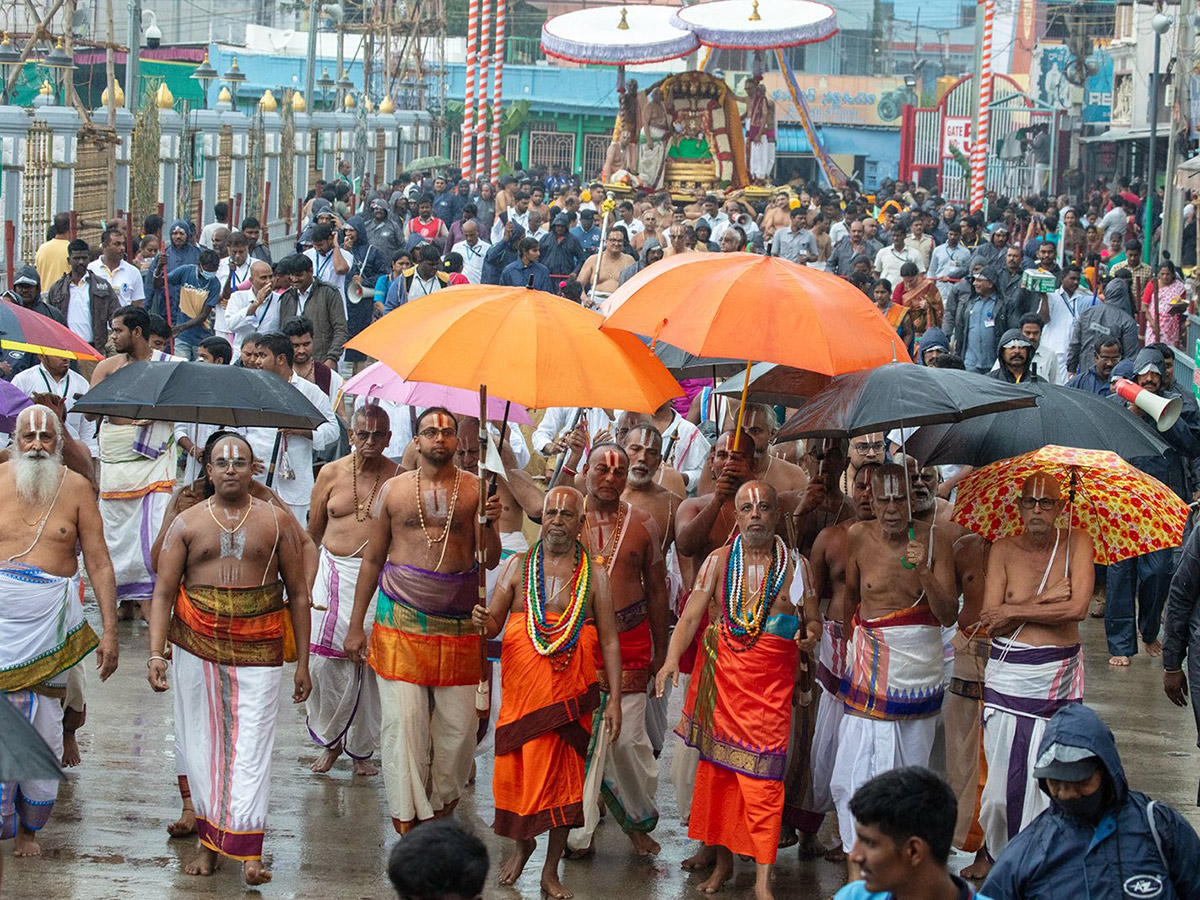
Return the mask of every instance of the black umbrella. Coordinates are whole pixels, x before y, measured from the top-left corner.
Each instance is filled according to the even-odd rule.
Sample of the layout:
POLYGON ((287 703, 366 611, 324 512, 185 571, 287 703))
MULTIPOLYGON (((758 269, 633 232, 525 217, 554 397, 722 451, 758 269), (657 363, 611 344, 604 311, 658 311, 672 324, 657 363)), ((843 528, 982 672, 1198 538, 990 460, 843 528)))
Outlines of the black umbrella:
MULTIPOLYGON (((746 369, 746 360, 717 357, 702 357, 689 353, 674 345, 661 341, 653 343, 653 352, 669 371, 677 377, 713 378, 730 377, 746 369)), ((643 338, 647 344, 652 343, 647 339, 643 338)))
POLYGON ((0 782, 12 782, 26 779, 61 780, 65 777, 53 752, 31 724, 6 700, 0 699, 0 782))
POLYGON ((863 434, 936 423, 957 422, 974 416, 1035 406, 1038 397, 1019 387, 984 376, 957 370, 936 369, 909 363, 892 363, 840 377, 813 397, 785 423, 776 436, 778 442, 810 437, 848 438, 863 434))
POLYGON ((300 391, 273 373, 233 366, 187 362, 133 362, 121 368, 88 392, 72 406, 72 411, 88 414, 177 422, 186 422, 237 427, 318 428, 326 419, 300 391))
POLYGON ((1086 391, 1044 383, 1030 383, 1020 389, 1038 397, 1037 406, 1000 415, 983 416, 951 424, 925 425, 907 440, 907 451, 927 465, 958 464, 978 466, 1032 452, 1049 444, 1084 449, 1113 451, 1127 460, 1164 455, 1169 446, 1138 419, 1107 399, 1086 391))

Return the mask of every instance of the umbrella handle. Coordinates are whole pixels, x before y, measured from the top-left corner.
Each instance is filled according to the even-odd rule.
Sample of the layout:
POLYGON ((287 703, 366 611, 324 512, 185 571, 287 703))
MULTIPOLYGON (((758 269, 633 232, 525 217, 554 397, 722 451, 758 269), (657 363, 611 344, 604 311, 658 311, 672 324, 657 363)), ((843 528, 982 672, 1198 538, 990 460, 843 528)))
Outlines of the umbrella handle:
MULTIPOLYGON (((911 570, 915 568, 915 563, 910 563, 906 558, 902 557, 901 562, 903 567, 908 570, 911 570)), ((908 530, 908 537, 910 542, 915 540, 915 528, 911 522, 910 522, 908 530)))
MULTIPOLYGON (((480 443, 479 459, 477 464, 478 486, 477 516, 475 529, 478 603, 486 606, 486 574, 484 538, 485 509, 488 495, 486 475, 486 451, 488 438, 487 425, 487 385, 479 385, 479 424, 478 439, 480 443)), ((476 713, 479 718, 488 718, 490 707, 490 685, 486 628, 480 630, 480 677, 475 698, 476 713)))

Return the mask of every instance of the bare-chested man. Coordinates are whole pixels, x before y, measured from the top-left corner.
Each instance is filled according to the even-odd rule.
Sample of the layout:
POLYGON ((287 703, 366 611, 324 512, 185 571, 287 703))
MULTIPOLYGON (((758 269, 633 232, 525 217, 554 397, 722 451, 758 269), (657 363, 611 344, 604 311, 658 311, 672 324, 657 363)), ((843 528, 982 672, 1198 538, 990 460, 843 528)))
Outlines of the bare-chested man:
POLYGON ((954 663, 943 707, 943 718, 946 742, 946 765, 948 781, 958 799, 958 812, 953 845, 963 851, 976 853, 976 860, 960 873, 964 878, 979 879, 986 877, 991 867, 984 845, 982 828, 979 823, 980 799, 979 768, 983 703, 984 674, 991 646, 990 634, 980 621, 983 606, 988 559, 992 545, 977 534, 967 533, 954 542, 956 576, 963 602, 953 640, 954 663))
MULTIPOLYGON (((118 664, 116 585, 95 495, 86 479, 62 464, 62 439, 64 428, 56 414, 46 406, 34 405, 21 411, 14 426, 14 457, 0 466, 0 519, 6 523, 0 537, 0 686, 5 698, 36 730, 59 759, 63 756, 63 710, 68 670, 96 648, 96 661, 102 682, 116 670, 118 664), (82 548, 84 562, 103 621, 103 634, 99 641, 84 617, 78 594, 77 546, 82 548)), ((58 780, 25 780, 0 784, 0 840, 15 837, 14 855, 28 857, 42 855, 36 835, 48 822, 58 791, 58 780)))
MULTIPOLYGON (((771 442, 778 429, 774 412, 770 407, 763 404, 747 404, 743 417, 742 428, 751 437, 754 448, 754 455, 746 457, 752 468, 750 477, 767 481, 782 495, 792 492, 805 492, 811 481, 803 468, 770 453, 771 442)), ((701 472, 697 494, 710 492, 715 477, 711 469, 701 472)), ((726 408, 724 431, 731 431, 735 426, 737 415, 737 404, 731 404, 726 408)), ((824 486, 820 485, 821 496, 816 493, 816 486, 810 498, 813 505, 794 515, 801 515, 812 510, 823 497, 824 486)))
MULTIPOLYGON (((777 229, 788 229, 791 224, 790 194, 786 190, 777 192, 768 208, 764 212, 761 225, 764 238, 769 242, 777 229)), ((806 228, 808 223, 804 223, 806 228)))
POLYGON ((869 462, 879 466, 885 462, 886 446, 884 435, 878 432, 856 436, 850 439, 849 446, 848 463, 841 485, 843 492, 847 493, 851 492, 857 469, 865 463, 869 462))
POLYGON ((591 305, 597 305, 618 287, 620 273, 626 268, 634 264, 635 260, 623 252, 624 238, 621 232, 614 229, 607 234, 604 252, 600 254, 590 254, 582 265, 578 278, 591 305), (593 288, 593 276, 597 280, 593 288), (595 273, 599 265, 599 274, 595 273))
POLYGON ((246 884, 264 884, 272 878, 262 861, 271 761, 289 617, 296 657, 292 702, 303 703, 312 688, 308 670, 310 610, 304 567, 304 534, 295 519, 251 494, 253 451, 243 436, 231 435, 214 443, 206 470, 215 494, 176 517, 163 539, 149 625, 148 681, 155 692, 167 691, 167 640, 174 645, 172 659, 175 682, 174 715, 194 804, 200 850, 184 870, 190 875, 212 875, 221 854, 241 861, 246 884))
POLYGON ((1056 527, 1055 522, 1066 506, 1058 480, 1048 473, 1036 473, 1025 479, 1019 504, 1024 532, 996 542, 989 556, 981 622, 992 634, 992 648, 984 679, 983 737, 988 773, 982 797, 980 819, 989 853, 994 859, 1017 832, 1050 805, 1031 774, 1047 721, 1061 706, 1082 701, 1084 674, 1078 623, 1084 619, 1094 588, 1093 543, 1085 530, 1056 527))
MULTIPOLYGON (((838 815, 843 850, 849 854, 856 838, 850 801, 857 789, 877 774, 904 766, 928 766, 943 696, 943 652, 941 627, 955 622, 958 611, 951 541, 924 523, 909 518, 909 480, 905 468, 886 464, 873 473, 871 487, 875 520, 855 523, 848 531, 845 614, 848 645, 844 678, 846 714, 840 726, 831 790, 838 815)), ((848 858, 851 880, 859 877, 848 858)))
MULTIPOLYGON (((402 834, 421 822, 451 815, 470 776, 477 729, 476 694, 481 676, 480 635, 469 617, 478 600, 476 509, 480 488, 478 477, 455 467, 459 424, 449 411, 435 406, 425 411, 416 422, 417 466, 383 486, 356 585, 354 606, 344 646, 348 659, 368 662, 380 679, 382 765, 389 808, 395 829, 402 834), (378 604, 368 650, 364 619, 373 598, 378 604)), ((485 569, 499 563, 500 542, 495 523, 501 513, 498 496, 487 500, 481 555, 485 569)))
POLYGON ((817 464, 811 481, 824 483, 824 492, 820 504, 797 522, 797 546, 803 554, 811 555, 815 540, 823 530, 837 524, 855 521, 855 505, 850 496, 842 492, 840 484, 842 475, 845 470, 847 453, 845 440, 818 439, 805 439, 805 455, 809 458, 816 458, 817 464))
POLYGON ((493 790, 496 812, 493 831, 513 840, 513 848, 502 864, 498 881, 503 885, 514 885, 536 846, 536 835, 549 830, 547 853, 541 876, 542 893, 558 900, 574 896, 560 882, 557 868, 567 844, 568 829, 584 824, 585 757, 592 727, 601 727, 610 743, 618 739, 622 718, 620 649, 605 568, 594 561, 578 539, 583 522, 583 496, 572 487, 556 487, 547 492, 542 518, 542 539, 532 548, 506 560, 489 606, 476 605, 472 619, 489 640, 504 632, 502 655, 503 697, 497 733, 493 790), (600 722, 593 724, 593 713, 601 706, 596 660, 599 655, 611 691, 600 722), (554 629, 564 623, 578 624, 578 633, 554 629))
MULTIPOLYGON (((838 732, 845 713, 843 678, 845 674, 846 642, 844 635, 845 620, 849 617, 846 610, 846 570, 850 527, 855 523, 873 519, 871 479, 879 464, 865 462, 856 472, 853 484, 853 501, 854 517, 823 528, 813 543, 811 559, 814 587, 823 610, 823 628, 817 663, 816 680, 820 690, 812 741, 812 812, 824 815, 834 810, 831 784, 838 746, 838 732)), ((839 842, 826 856, 832 861, 841 861, 844 855, 839 842)))
POLYGON ((734 499, 739 534, 730 547, 720 547, 704 561, 655 684, 661 694, 667 681, 677 679, 681 658, 707 614, 718 624, 706 630, 704 668, 693 680, 684 709, 685 740, 700 751, 688 835, 716 849, 715 869, 699 890, 715 894, 733 874, 733 854, 752 855, 756 863, 755 898, 771 900, 770 875, 777 853, 784 799, 784 778, 790 733, 798 649, 806 652, 818 645, 821 629, 817 599, 807 561, 790 551, 777 533, 779 506, 774 488, 762 481, 749 481, 739 488, 734 499), (716 694, 712 708, 695 700, 701 691, 716 694))
MULTIPOLYGON (((661 847, 649 834, 657 826, 658 812, 654 799, 657 788, 657 764, 646 728, 647 687, 665 657, 669 614, 665 565, 657 527, 650 515, 620 499, 626 486, 629 461, 625 450, 612 443, 593 446, 584 471, 587 485, 586 510, 581 539, 596 565, 605 568, 612 595, 621 655, 621 695, 623 731, 621 742, 610 745, 603 732, 597 738, 588 763, 588 776, 584 786, 584 825, 569 834, 570 859, 592 853, 594 832, 599 820, 598 801, 602 796, 639 855, 657 854, 661 847)), ((602 679, 601 710, 605 705, 610 683, 602 679)))
MULTIPOLYGON (((354 775, 377 775, 371 759, 379 745, 380 715, 379 692, 375 673, 359 661, 347 659, 343 650, 363 551, 369 542, 376 502, 383 485, 400 472, 398 465, 383 455, 392 438, 388 414, 377 405, 366 405, 356 411, 351 422, 351 455, 323 466, 313 488, 307 532, 319 549, 319 566, 312 588, 312 691, 306 706, 306 723, 310 736, 323 749, 310 768, 317 773, 328 772, 343 751, 352 759, 354 775)), ((368 607, 368 622, 374 621, 373 609, 368 607)))

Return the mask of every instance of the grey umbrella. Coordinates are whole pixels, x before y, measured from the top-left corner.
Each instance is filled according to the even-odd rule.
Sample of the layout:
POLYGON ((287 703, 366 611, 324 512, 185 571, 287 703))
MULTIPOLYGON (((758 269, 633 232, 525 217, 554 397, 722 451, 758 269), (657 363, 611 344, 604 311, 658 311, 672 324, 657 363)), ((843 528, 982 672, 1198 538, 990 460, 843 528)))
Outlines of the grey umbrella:
POLYGON ((11 782, 26 779, 61 780, 65 777, 51 749, 28 721, 6 700, 0 699, 0 782, 11 782))

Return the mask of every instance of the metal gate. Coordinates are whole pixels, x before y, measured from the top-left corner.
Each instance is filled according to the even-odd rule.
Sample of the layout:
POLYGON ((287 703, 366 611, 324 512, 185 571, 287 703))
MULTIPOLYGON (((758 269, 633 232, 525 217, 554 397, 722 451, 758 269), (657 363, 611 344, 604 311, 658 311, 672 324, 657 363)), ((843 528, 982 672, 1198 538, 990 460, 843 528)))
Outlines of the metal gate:
MULTIPOLYGON (((974 127, 974 108, 979 101, 973 76, 965 76, 953 85, 933 108, 904 107, 901 128, 900 178, 907 181, 913 181, 953 202, 964 203, 969 199, 969 145, 974 127)), ((993 106, 1004 103, 1012 104, 1012 98, 1022 94, 1019 85, 1007 75, 999 74, 993 78, 993 106)), ((996 140, 1004 135, 999 126, 1003 124, 993 120, 990 131, 996 140)), ((990 164, 986 184, 999 190, 999 184, 993 184, 993 179, 1000 176, 999 169, 993 177, 990 164)))
POLYGON ((608 147, 611 142, 611 134, 588 134, 584 136, 582 173, 585 179, 598 178, 604 162, 608 147))
POLYGON ((519 133, 514 133, 506 136, 504 146, 504 159, 513 170, 522 168, 520 157, 520 151, 521 137, 519 133))
POLYGON ((23 189, 19 256, 22 261, 31 264, 35 258, 37 247, 47 239, 47 233, 53 217, 52 176, 52 131, 46 123, 34 119, 29 128, 26 139, 25 164, 21 180, 23 189))
POLYGON ((551 131, 530 131, 528 167, 544 166, 548 168, 555 165, 562 166, 569 171, 574 171, 576 135, 569 133, 563 133, 551 131))

